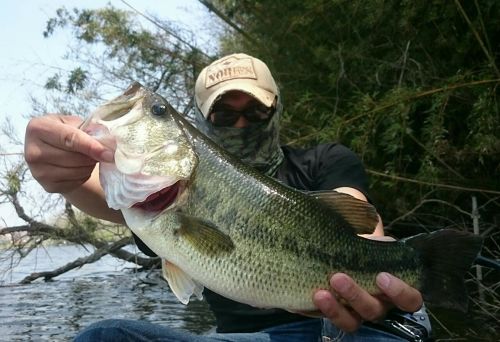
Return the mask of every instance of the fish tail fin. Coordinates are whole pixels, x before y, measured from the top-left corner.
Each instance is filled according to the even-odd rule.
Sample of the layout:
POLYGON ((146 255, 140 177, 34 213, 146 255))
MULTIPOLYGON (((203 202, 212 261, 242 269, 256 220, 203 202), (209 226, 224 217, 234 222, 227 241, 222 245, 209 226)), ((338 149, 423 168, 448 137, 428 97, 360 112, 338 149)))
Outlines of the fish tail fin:
POLYGON ((465 275, 476 258, 482 246, 482 238, 463 231, 444 229, 427 234, 425 233, 408 238, 404 240, 406 244, 414 248, 417 252, 423 265, 421 285, 420 289, 425 301, 431 305, 446 308, 458 310, 466 312, 468 305, 467 293, 464 280, 465 275))

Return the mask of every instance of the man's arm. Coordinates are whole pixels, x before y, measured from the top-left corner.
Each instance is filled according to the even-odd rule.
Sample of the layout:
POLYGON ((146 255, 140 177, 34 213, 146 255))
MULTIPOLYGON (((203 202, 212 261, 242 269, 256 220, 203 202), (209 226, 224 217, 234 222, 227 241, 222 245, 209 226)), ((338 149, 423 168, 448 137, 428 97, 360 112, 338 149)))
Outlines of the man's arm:
POLYGON ((105 196, 99 180, 99 166, 97 164, 88 180, 80 186, 71 191, 62 194, 69 202, 84 212, 94 217, 121 224, 125 224, 125 221, 121 212, 121 211, 109 208, 105 200, 105 196))

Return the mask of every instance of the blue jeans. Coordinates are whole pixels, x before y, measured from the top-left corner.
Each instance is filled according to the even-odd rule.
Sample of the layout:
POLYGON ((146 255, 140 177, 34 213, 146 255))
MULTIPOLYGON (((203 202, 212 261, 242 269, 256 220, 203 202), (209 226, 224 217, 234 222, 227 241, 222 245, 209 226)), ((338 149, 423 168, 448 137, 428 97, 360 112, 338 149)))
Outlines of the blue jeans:
POLYGON ((75 337, 75 342, 99 342, 124 341, 137 342, 162 341, 189 342, 193 341, 208 342, 224 341, 229 342, 266 342, 270 341, 297 342, 315 341, 313 342, 348 341, 404 341, 403 339, 387 333, 363 326, 354 334, 345 333, 334 326, 327 319, 314 319, 277 326, 254 333, 217 333, 202 335, 198 335, 185 331, 143 321, 116 319, 109 319, 92 324, 75 337))

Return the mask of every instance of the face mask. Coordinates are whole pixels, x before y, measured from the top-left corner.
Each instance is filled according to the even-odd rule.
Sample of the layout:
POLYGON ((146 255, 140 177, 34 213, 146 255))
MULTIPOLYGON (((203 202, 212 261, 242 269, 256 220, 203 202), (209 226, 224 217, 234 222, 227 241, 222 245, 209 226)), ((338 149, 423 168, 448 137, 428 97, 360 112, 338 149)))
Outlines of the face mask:
POLYGON ((269 121, 253 123, 244 128, 224 127, 219 127, 213 126, 195 107, 194 122, 196 127, 220 146, 243 161, 243 162, 272 177, 284 158, 279 142, 279 118, 282 111, 282 107, 280 101, 278 100, 276 111, 269 121))

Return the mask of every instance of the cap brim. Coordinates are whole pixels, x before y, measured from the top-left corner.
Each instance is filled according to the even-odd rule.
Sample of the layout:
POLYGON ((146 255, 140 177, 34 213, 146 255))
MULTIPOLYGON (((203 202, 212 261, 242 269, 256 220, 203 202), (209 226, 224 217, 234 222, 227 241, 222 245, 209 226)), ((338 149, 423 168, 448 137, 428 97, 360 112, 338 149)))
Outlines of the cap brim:
POLYGON ((201 107, 200 109, 203 114, 205 118, 207 118, 213 104, 216 99, 226 93, 230 91, 241 91, 246 93, 255 98, 267 107, 271 107, 274 102, 276 95, 272 92, 261 88, 254 85, 242 82, 233 82, 225 86, 221 87, 212 93, 201 107))

